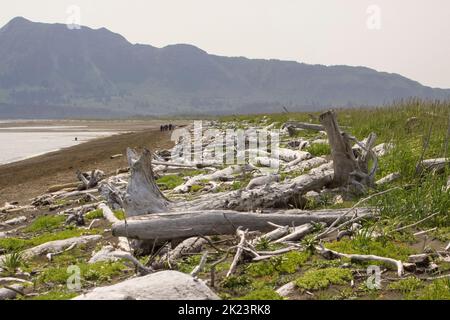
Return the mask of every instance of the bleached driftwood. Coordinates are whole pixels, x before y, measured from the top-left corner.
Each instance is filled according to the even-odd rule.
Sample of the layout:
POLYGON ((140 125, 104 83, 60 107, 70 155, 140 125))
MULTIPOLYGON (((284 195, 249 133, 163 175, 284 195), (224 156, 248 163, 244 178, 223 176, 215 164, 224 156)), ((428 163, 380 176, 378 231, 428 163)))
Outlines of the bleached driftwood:
POLYGON ((97 186, 100 181, 102 180, 105 175, 103 171, 99 170, 92 170, 90 174, 83 173, 79 171, 77 171, 77 177, 81 182, 81 186, 80 184, 78 188, 81 192, 81 190, 86 190, 91 189, 97 186))
POLYGON ((295 149, 302 150, 310 145, 310 142, 307 140, 301 139, 298 139, 294 140, 290 140, 287 144, 290 148, 295 149))
POLYGON ((107 221, 113 224, 121 221, 115 216, 115 215, 111 209, 105 204, 104 203, 100 203, 98 206, 98 209, 102 210, 103 216, 107 221))
POLYGON ((279 182, 280 180, 280 175, 276 174, 270 174, 270 175, 253 178, 249 183, 246 188, 246 190, 250 190, 255 188, 256 187, 267 185, 273 182, 279 182))
POLYGON ((88 195, 89 196, 93 194, 98 193, 98 189, 97 188, 93 188, 91 189, 78 191, 64 192, 59 193, 54 195, 50 195, 50 199, 54 201, 54 200, 58 200, 65 199, 73 197, 84 196, 88 195))
POLYGON ((281 183, 273 183, 262 188, 256 188, 252 190, 241 190, 218 193, 213 197, 208 194, 188 202, 169 202, 163 195, 156 184, 151 165, 150 152, 146 149, 137 161, 133 161, 132 171, 126 195, 123 202, 123 206, 128 217, 145 214, 178 211, 195 210, 226 209, 244 211, 249 211, 261 208, 272 208, 282 205, 286 206, 291 202, 295 202, 301 194, 305 193, 311 190, 318 190, 332 181, 333 171, 330 164, 325 164, 317 168, 312 169, 309 173, 281 183))
POLYGON ((251 159, 249 159, 249 161, 257 166, 265 167, 276 168, 280 167, 281 163, 282 162, 278 159, 275 159, 270 157, 258 156, 260 157, 255 157, 251 159))
POLYGON ((291 246, 289 247, 288 247, 272 251, 259 251, 251 252, 253 251, 249 252, 254 254, 254 258, 251 260, 255 262, 269 259, 275 256, 280 255, 287 253, 291 251, 298 250, 298 246, 291 246))
POLYGON ((0 278, 0 285, 3 285, 11 283, 17 283, 32 284, 32 282, 19 278, 11 277, 4 277, 0 278))
POLYGON ((280 296, 285 297, 285 298, 294 293, 297 291, 297 286, 295 285, 295 281, 291 281, 277 289, 276 291, 280 296))
POLYGON ((251 244, 256 244, 264 240, 269 241, 274 241, 284 236, 289 233, 289 226, 278 226, 277 228, 259 237, 254 239, 251 244))
POLYGON ((8 226, 12 226, 23 223, 27 221, 27 217, 25 216, 21 216, 11 219, 8 220, 0 224, 8 226))
POLYGON ((281 243, 289 241, 296 241, 302 238, 313 231, 314 229, 314 225, 310 223, 309 223, 293 228, 293 231, 285 236, 273 242, 277 243, 281 243))
POLYGON ((327 163, 329 161, 322 157, 314 157, 314 158, 307 160, 295 160, 286 164, 283 171, 285 172, 289 172, 295 170, 301 171, 305 171, 319 166, 327 163))
POLYGON ((249 230, 243 230, 240 226, 236 231, 236 235, 238 236, 240 240, 234 257, 229 270, 226 275, 226 277, 229 277, 235 273, 238 264, 243 252, 247 234, 249 230))
POLYGON ((404 272, 404 268, 402 262, 399 260, 373 255, 346 254, 335 251, 322 247, 316 246, 316 250, 323 256, 328 259, 345 258, 356 261, 378 261, 386 263, 392 265, 396 267, 398 276, 401 277, 404 272))
POLYGON ((201 237, 193 237, 186 239, 179 244, 172 250, 168 253, 168 256, 169 260, 174 261, 188 254, 197 253, 201 252, 203 246, 207 244, 208 242, 207 240, 201 237))
POLYGON ((419 163, 416 169, 419 173, 426 171, 442 172, 445 168, 447 166, 450 164, 450 158, 437 158, 435 159, 426 159, 419 163))
POLYGON ((379 157, 385 156, 387 154, 394 149, 394 144, 390 143, 381 143, 373 148, 374 153, 379 157))
POLYGON ((375 182, 376 185, 379 186, 389 183, 390 183, 396 180, 401 176, 399 172, 396 172, 389 174, 375 182))
POLYGON ((226 209, 242 211, 251 211, 263 208, 287 207, 291 204, 295 204, 299 196, 311 190, 319 190, 332 181, 333 171, 328 164, 327 164, 311 170, 308 174, 302 175, 293 179, 268 185, 250 190, 241 190, 219 193, 212 197, 209 195, 200 197, 187 203, 173 203, 170 211, 181 210, 197 210, 226 209))
MULTIPOLYGON (((121 220, 117 218, 113 212, 106 204, 102 203, 98 205, 98 208, 103 211, 102 212, 105 219, 112 224, 120 222, 121 220)), ((119 237, 118 240, 118 247, 127 252, 131 252, 132 250, 129 243, 127 238, 125 237, 119 237)))
POLYGON ((319 124, 316 124, 301 122, 292 121, 288 121, 282 126, 288 128, 290 127, 298 129, 308 130, 317 131, 323 131, 325 127, 319 124))
POLYGON ((374 133, 370 134, 365 143, 358 143, 363 151, 356 158, 351 145, 350 141, 355 139, 340 130, 334 111, 328 111, 320 115, 320 120, 326 131, 331 149, 331 154, 333 159, 334 173, 334 177, 333 182, 335 186, 344 186, 353 185, 358 193, 364 193, 367 187, 373 185, 373 181, 377 167, 377 159, 372 149, 374 145, 376 137, 374 133), (375 160, 372 169, 369 169, 369 160, 375 160))
POLYGON ((155 181, 152 169, 152 165, 151 154, 149 150, 144 149, 142 156, 138 158, 136 152, 128 148, 127 152, 127 156, 131 170, 131 175, 123 201, 123 207, 128 217, 136 216, 147 213, 166 212, 170 201, 162 194, 155 181))
MULTIPOLYGON (((336 220, 340 215, 343 210, 337 210, 314 212, 306 212, 303 214, 290 214, 281 212, 268 214, 262 214, 246 213, 224 210, 211 210, 209 211, 203 211, 151 214, 128 219, 127 224, 123 222, 114 224, 112 229, 115 236, 127 236, 131 238, 145 240, 168 240, 180 238, 187 238, 200 235, 206 236, 210 235, 233 234, 238 226, 251 231, 256 231, 265 232, 273 229, 269 222, 279 225, 299 225, 314 222, 319 222, 330 223, 336 220)), ((357 210, 361 216, 370 216, 372 210, 366 208, 357 210)))
POLYGON ((202 256, 200 261, 198 265, 194 268, 190 274, 193 278, 197 277, 198 273, 200 273, 204 268, 206 264, 207 260, 208 252, 206 251, 202 256))
POLYGON ((406 226, 400 227, 394 230, 394 232, 398 232, 406 229, 414 227, 438 215, 441 212, 436 212, 412 224, 410 224, 406 226))
POLYGON ((68 183, 59 185, 55 185, 48 188, 47 192, 50 193, 51 193, 65 189, 69 189, 78 188, 80 184, 80 182, 74 182, 72 183, 68 183))
POLYGON ((91 211, 96 209, 97 207, 101 202, 93 202, 95 203, 91 203, 76 207, 71 208, 61 211, 58 212, 57 215, 65 215, 73 213, 79 213, 79 212, 83 213, 83 214, 91 211))
POLYGON ((102 261, 109 261, 126 260, 131 262, 141 274, 148 274, 153 272, 153 269, 145 266, 136 258, 128 252, 120 250, 116 250, 111 246, 105 246, 99 251, 93 255, 89 262, 90 264, 102 261))
POLYGON ((6 202, 3 207, 0 207, 0 212, 6 212, 6 211, 14 209, 19 207, 19 206, 15 204, 11 204, 7 202, 6 202))
POLYGON ((183 184, 174 188, 173 192, 178 192, 185 193, 189 191, 192 186, 204 180, 210 180, 214 181, 221 180, 228 180, 232 179, 233 175, 241 173, 245 171, 250 171, 254 170, 254 166, 246 165, 241 166, 239 165, 235 165, 222 169, 210 174, 197 175, 191 178, 183 184))
POLYGON ((301 151, 297 151, 285 148, 278 148, 277 153, 280 159, 287 162, 290 162, 295 160, 300 161, 306 160, 310 158, 311 158, 311 154, 309 152, 301 151))
MULTIPOLYGON (((26 250, 22 251, 21 256, 25 259, 30 259, 39 256, 45 255, 49 253, 58 253, 71 246, 74 245, 86 244, 100 240, 103 237, 100 235, 90 235, 86 236, 82 236, 61 240, 51 241, 26 250)), ((0 256, 0 263, 2 263, 7 256, 0 256)))

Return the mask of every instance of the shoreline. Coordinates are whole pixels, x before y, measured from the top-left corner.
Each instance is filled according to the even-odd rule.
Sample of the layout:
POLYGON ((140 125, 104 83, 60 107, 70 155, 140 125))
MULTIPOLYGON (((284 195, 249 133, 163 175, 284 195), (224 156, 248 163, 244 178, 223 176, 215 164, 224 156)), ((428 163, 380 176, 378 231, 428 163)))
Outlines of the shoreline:
POLYGON ((111 137, 115 135, 119 135, 127 132, 112 132, 107 134, 98 136, 84 140, 72 141, 75 143, 73 144, 68 146, 64 146, 46 151, 44 151, 28 155, 28 156, 19 157, 8 160, 5 161, 7 162, 0 162, 0 167, 4 165, 12 164, 18 162, 34 158, 46 155, 47 154, 61 151, 61 152, 69 148, 81 145, 82 144, 99 139, 111 137))
POLYGON ((45 192, 52 185, 76 182, 76 170, 85 171, 96 169, 102 170, 108 175, 114 173, 118 168, 127 166, 125 153, 127 147, 141 149, 145 147, 151 150, 169 148, 173 145, 170 139, 170 132, 160 132, 159 127, 155 123, 147 122, 147 128, 132 132, 118 132, 113 135, 105 137, 99 137, 76 145, 9 163, 0 165, 0 204, 7 202, 13 202, 26 203, 32 198, 45 192), (116 154, 123 154, 123 157, 113 159, 109 157, 116 154))

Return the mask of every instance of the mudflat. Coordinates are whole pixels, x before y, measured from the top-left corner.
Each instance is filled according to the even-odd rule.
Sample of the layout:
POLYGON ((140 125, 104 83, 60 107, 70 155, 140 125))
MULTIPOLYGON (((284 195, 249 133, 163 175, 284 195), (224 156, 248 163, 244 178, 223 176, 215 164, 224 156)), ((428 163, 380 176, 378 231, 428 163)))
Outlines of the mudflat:
MULTIPOLYGON (((103 170, 106 174, 113 174, 118 168, 127 166, 126 155, 126 148, 130 147, 138 149, 147 148, 151 150, 170 148, 173 144, 170 139, 172 132, 160 132, 159 126, 166 122, 157 120, 141 121, 130 121, 72 121, 68 124, 64 121, 64 125, 86 125, 91 130, 110 130, 119 132, 118 134, 104 138, 99 138, 74 146, 24 160, 0 166, 0 203, 16 201, 23 203, 34 197, 43 193, 52 185, 76 182, 76 170, 86 171, 97 169, 103 170), (123 154, 122 157, 111 159, 111 155, 123 154)), ((61 125, 61 122, 51 122, 51 125, 61 125)), ((37 122, 29 122, 29 125, 37 126, 37 122)), ((179 121, 174 123, 178 125, 184 124, 179 121)), ((45 125, 50 124, 46 121, 45 125)))

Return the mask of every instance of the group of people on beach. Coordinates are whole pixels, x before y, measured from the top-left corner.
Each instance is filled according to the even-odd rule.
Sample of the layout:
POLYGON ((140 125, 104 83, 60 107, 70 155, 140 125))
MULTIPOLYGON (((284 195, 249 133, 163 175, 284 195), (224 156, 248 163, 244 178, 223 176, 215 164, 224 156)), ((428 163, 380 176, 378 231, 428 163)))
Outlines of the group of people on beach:
POLYGON ((163 131, 171 131, 175 129, 175 125, 169 124, 165 124, 167 125, 162 125, 161 124, 160 129, 161 133, 163 131))

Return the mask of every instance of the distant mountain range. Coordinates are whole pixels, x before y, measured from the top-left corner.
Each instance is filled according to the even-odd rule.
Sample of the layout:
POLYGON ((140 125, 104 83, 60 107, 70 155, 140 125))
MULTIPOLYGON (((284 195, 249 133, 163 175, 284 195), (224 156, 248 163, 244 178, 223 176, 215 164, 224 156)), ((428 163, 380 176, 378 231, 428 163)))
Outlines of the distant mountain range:
POLYGON ((148 45, 132 44, 123 37, 104 28, 94 30, 85 26, 78 30, 70 30, 63 24, 52 24, 36 23, 19 17, 12 20, 0 30, 0 117, 14 118, 109 117, 141 115, 210 114, 221 114, 267 112, 281 112, 285 106, 290 111, 311 110, 332 106, 360 106, 377 105, 408 97, 418 97, 430 99, 449 99, 450 90, 430 88, 399 75, 382 72, 363 67, 311 65, 289 61, 249 59, 241 57, 226 57, 209 54, 194 46, 181 44, 158 48, 148 45))

